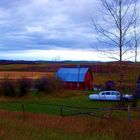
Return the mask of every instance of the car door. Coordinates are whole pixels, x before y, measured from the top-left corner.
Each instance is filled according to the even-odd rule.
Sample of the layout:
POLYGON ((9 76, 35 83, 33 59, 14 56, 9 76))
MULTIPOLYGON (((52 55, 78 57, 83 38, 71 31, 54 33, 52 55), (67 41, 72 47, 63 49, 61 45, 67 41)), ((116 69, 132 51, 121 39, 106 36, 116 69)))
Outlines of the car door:
POLYGON ((120 99, 120 95, 119 92, 115 91, 116 92, 112 92, 112 100, 118 101, 120 99))
POLYGON ((113 91, 111 93, 111 98, 110 96, 111 100, 115 101, 113 100, 117 100, 117 93, 113 91))
POLYGON ((120 94, 121 93, 117 92, 117 100, 119 101, 121 97, 120 98, 120 94))
POLYGON ((106 100, 106 96, 105 92, 102 92, 101 97, 100 96, 101 100, 106 100))
POLYGON ((111 100, 110 97, 110 92, 109 91, 105 93, 106 95, 105 96, 105 100, 111 100))

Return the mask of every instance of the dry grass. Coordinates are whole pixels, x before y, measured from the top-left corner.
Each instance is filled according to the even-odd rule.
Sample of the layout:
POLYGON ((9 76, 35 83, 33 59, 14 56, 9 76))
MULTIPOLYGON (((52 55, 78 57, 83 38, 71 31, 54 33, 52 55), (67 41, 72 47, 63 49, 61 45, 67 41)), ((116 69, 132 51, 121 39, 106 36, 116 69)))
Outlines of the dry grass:
POLYGON ((56 73, 50 72, 24 72, 10 71, 12 72, 8 71, 10 72, 6 71, 1 71, 0 74, 0 79, 3 79, 7 77, 7 78, 14 79, 18 79, 22 77, 26 77, 31 79, 35 79, 46 76, 49 77, 54 75, 56 73))
POLYGON ((63 117, 48 115, 42 115, 38 114, 26 113, 25 119, 23 121, 22 114, 22 113, 11 112, 3 111, 1 109, 0 114, 0 138, 12 138, 9 140, 12 140, 18 136, 18 140, 24 139, 28 140, 35 140, 35 138, 38 133, 38 139, 43 140, 44 140, 44 136, 46 132, 46 129, 49 134, 47 133, 50 139, 66 139, 64 136, 67 135, 68 140, 77 138, 82 140, 86 139, 90 139, 92 140, 97 139, 102 140, 100 139, 113 140, 138 140, 140 137, 140 132, 139 134, 140 126, 140 121, 136 120, 130 121, 132 122, 127 122, 127 120, 113 120, 111 121, 89 117, 63 117), (17 134, 20 132, 22 134, 17 134), (24 137, 22 137, 23 135, 24 133, 24 137), (8 124, 5 123, 10 123, 8 124), (30 137, 28 136, 31 135, 30 137), (54 137, 55 134, 55 138, 54 137))
MULTIPOLYGON (((111 73, 113 74, 109 73, 95 73, 94 76, 94 83, 97 85, 104 85, 106 81, 111 80, 115 82, 117 87, 118 85, 119 87, 120 81, 119 83, 120 77, 119 73, 111 73)), ((125 72, 124 77, 125 82, 124 82, 126 87, 131 87, 129 88, 133 87, 132 88, 136 87, 136 83, 139 75, 139 71, 133 71, 131 68, 130 70, 125 72)))
MULTIPOLYGON (((2 65, 0 68, 1 72, 0 73, 0 79, 3 79, 3 77, 8 76, 12 79, 15 79, 20 78, 24 76, 29 78, 34 79, 44 76, 50 76, 55 75, 55 73, 59 67, 65 67, 63 66, 70 67, 75 67, 78 65, 70 63, 68 64, 58 63, 60 64, 54 63, 48 63, 46 64, 16 64, 2 65), (36 72, 39 71, 41 72, 36 72), (34 72, 31 72, 32 71, 34 72)), ((115 63, 104 63, 90 64, 86 63, 80 66, 83 67, 91 67, 93 68, 94 84, 97 85, 104 85, 104 84, 107 80, 111 80, 115 81, 119 86, 119 64, 115 63)), ((140 64, 138 63, 139 64, 124 63, 124 70, 125 84, 128 88, 129 86, 131 87, 136 85, 136 81, 138 77, 140 69, 140 64)))

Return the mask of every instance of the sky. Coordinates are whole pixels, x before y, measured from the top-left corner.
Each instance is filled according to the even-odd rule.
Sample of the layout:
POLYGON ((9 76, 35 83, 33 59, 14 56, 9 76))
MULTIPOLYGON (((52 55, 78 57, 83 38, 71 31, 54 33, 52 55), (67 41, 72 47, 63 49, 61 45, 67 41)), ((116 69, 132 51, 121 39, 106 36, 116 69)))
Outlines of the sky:
POLYGON ((62 60, 74 60, 105 61, 109 61, 110 59, 98 52, 95 48, 100 45, 97 39, 98 35, 93 28, 92 17, 99 17, 98 9, 99 5, 99 0, 0 0, 0 59, 25 60, 53 60, 57 61, 62 60))

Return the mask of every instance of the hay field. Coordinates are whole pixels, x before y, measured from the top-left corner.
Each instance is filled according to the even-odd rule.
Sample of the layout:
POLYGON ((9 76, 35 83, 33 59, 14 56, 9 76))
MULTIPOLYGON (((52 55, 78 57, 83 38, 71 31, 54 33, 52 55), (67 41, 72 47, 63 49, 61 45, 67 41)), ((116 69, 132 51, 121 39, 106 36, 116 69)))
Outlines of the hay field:
MULTIPOLYGON (((4 77, 8 77, 12 79, 17 79, 23 77, 27 77, 33 79, 35 79, 44 76, 53 76, 59 67, 77 67, 77 64, 79 63, 72 63, 74 62, 66 63, 61 62, 59 63, 53 63, 49 62, 51 63, 47 63, 27 64, 6 64, 4 65, 0 64, 0 79, 3 79, 4 77)), ((106 81, 111 80, 113 80, 119 87, 120 81, 119 83, 120 77, 119 65, 117 62, 107 63, 88 63, 86 62, 79 65, 82 67, 90 67, 93 72, 94 81, 93 81, 95 85, 104 85, 106 81)), ((140 63, 129 63, 125 62, 123 65, 124 77, 125 86, 135 88, 138 77, 140 73, 140 63)))
POLYGON ((48 77, 53 76, 56 74, 53 72, 26 72, 12 71, 1 71, 0 74, 0 78, 1 80, 5 78, 14 79, 12 80, 18 79, 24 77, 32 79, 35 79, 46 76, 48 77))

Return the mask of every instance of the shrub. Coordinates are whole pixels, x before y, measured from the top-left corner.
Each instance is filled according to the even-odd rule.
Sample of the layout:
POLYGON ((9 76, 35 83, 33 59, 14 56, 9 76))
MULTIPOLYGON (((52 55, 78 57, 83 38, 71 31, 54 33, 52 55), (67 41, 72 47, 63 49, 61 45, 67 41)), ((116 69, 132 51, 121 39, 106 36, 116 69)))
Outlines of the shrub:
POLYGON ((28 93, 28 92, 32 86, 32 80, 28 78, 22 77, 24 78, 22 78, 17 81, 19 93, 18 97, 19 96, 20 97, 28 93))
POLYGON ((9 96, 12 97, 16 96, 17 92, 16 89, 16 85, 15 81, 9 80, 10 79, 6 79, 2 80, 0 84, 1 94, 5 96, 9 96))
POLYGON ((116 84, 114 81, 110 80, 109 80, 105 82, 105 90, 115 90, 116 86, 115 88, 116 84))
POLYGON ((47 85, 48 92, 57 92, 63 89, 64 85, 63 81, 60 79, 55 77, 51 77, 50 79, 49 77, 48 87, 47 85))
POLYGON ((46 86, 47 82, 48 81, 46 77, 44 77, 37 79, 35 82, 35 87, 38 91, 42 92, 40 91, 45 91, 46 86))
POLYGON ((39 90, 38 91, 44 92, 47 93, 55 92, 60 90, 63 89, 63 82, 61 80, 54 77, 49 78, 47 77, 44 77, 40 78, 35 81, 35 88, 39 90))

